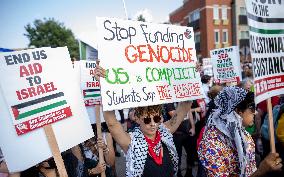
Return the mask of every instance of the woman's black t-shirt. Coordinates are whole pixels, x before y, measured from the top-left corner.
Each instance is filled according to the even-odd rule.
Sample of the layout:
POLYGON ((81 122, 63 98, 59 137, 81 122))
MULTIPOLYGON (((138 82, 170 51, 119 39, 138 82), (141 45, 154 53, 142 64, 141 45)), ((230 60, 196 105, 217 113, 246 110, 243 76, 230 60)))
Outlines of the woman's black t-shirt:
POLYGON ((163 148, 163 156, 162 165, 160 165, 156 164, 152 157, 148 153, 142 177, 173 177, 174 175, 174 168, 173 163, 171 159, 169 151, 166 146, 167 145, 162 144, 163 148))

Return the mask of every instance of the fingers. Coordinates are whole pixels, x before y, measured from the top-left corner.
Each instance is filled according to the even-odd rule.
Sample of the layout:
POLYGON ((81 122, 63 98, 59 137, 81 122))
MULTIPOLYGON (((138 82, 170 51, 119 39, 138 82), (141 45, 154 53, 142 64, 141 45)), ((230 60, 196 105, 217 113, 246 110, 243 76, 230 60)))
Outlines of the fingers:
POLYGON ((99 163, 96 167, 91 169, 90 171, 89 169, 89 175, 91 176, 92 175, 99 174, 106 170, 106 164, 104 163, 99 163))
POLYGON ((99 66, 97 66, 95 71, 102 77, 105 77, 106 73, 106 70, 99 66))
POLYGON ((100 173, 106 170, 106 164, 104 163, 99 164, 100 166, 99 165, 100 168, 99 169, 100 173))
POLYGON ((99 148, 104 148, 102 149, 106 148, 106 144, 104 142, 102 138, 98 138, 97 140, 97 144, 99 148))
POLYGON ((272 170, 276 171, 281 170, 282 166, 283 166, 282 161, 282 159, 280 158, 278 153, 270 153, 266 158, 269 165, 272 169, 272 170))
POLYGON ((274 161, 274 164, 275 170, 280 170, 282 167, 283 166, 281 162, 282 162, 282 159, 278 157, 278 159, 277 157, 274 161))
POLYGON ((266 157, 272 160, 274 160, 279 157, 279 154, 277 153, 271 153, 266 157))
POLYGON ((106 77, 106 70, 102 68, 102 67, 97 65, 94 71, 94 75, 95 79, 99 81, 100 77, 106 78, 104 77, 106 77))

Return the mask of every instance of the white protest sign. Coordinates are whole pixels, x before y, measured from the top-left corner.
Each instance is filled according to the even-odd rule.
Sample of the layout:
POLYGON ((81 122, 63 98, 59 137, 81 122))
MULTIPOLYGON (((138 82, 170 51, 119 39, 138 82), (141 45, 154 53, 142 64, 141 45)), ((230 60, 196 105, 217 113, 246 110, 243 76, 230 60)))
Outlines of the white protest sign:
POLYGON ((80 60, 81 70, 81 87, 83 94, 85 105, 85 106, 89 106, 100 105, 101 99, 100 89, 100 85, 98 81, 95 79, 94 74, 94 70, 96 66, 96 62, 94 61, 88 61, 82 60, 81 62, 80 60))
POLYGON ((242 80, 241 73, 240 57, 239 52, 239 48, 236 46, 230 46, 232 47, 223 48, 212 50, 210 52, 212 60, 213 69, 215 82, 220 84, 222 83, 235 82, 239 82, 242 80))
POLYGON ((279 95, 284 93, 284 44, 284 10, 283 12, 284 5, 284 1, 277 0, 273 1, 265 1, 247 0, 246 3, 248 21, 250 32, 250 46, 253 65, 255 100, 256 104, 273 96, 279 95))
POLYGON ((203 58, 202 61, 203 71, 204 75, 206 75, 213 76, 213 72, 212 59, 210 58, 203 58))
POLYGON ((22 171, 52 156, 44 131, 40 127, 50 124, 52 125, 60 151, 64 151, 92 137, 93 134, 80 90, 80 84, 73 70, 68 50, 65 46, 61 48, 41 48, 14 52, 0 53, 0 78, 1 90, 0 105, 1 109, 0 114, 0 146, 2 150, 10 172, 22 171))
POLYGON ((136 21, 131 21, 109 18, 97 18, 98 36, 99 44, 98 48, 100 61, 100 65, 107 70, 107 75, 105 79, 101 79, 101 89, 103 108, 105 110, 109 110, 152 105, 198 99, 203 97, 201 89, 200 74, 195 70, 196 56, 193 29, 189 27, 185 27, 162 24, 145 23, 136 21))

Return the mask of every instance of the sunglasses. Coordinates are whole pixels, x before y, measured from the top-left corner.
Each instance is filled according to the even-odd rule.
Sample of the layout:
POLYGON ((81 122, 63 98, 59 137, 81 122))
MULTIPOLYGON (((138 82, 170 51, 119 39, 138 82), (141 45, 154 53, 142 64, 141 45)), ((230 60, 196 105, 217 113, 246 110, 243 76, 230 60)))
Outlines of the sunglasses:
MULTIPOLYGON (((161 116, 160 116, 157 115, 153 117, 153 119, 155 123, 159 123, 161 120, 161 116)), ((151 117, 148 116, 144 118, 144 123, 146 124, 150 124, 151 122, 151 117)))

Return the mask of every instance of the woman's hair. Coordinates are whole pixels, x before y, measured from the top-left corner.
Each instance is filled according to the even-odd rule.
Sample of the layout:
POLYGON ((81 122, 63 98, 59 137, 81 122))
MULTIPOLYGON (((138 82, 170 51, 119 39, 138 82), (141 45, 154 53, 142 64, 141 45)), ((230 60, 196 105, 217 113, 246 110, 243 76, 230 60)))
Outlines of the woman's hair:
POLYGON ((204 84, 208 83, 210 81, 211 77, 212 76, 207 75, 203 75, 201 78, 201 82, 204 84))
POLYGON ((235 109, 236 109, 237 112, 243 112, 247 109, 249 108, 253 110, 255 110, 254 94, 253 92, 248 92, 246 95, 245 99, 238 104, 235 109))
POLYGON ((134 108, 135 110, 134 115, 139 118, 144 115, 146 114, 148 115, 153 114, 157 114, 161 115, 162 111, 162 105, 156 105, 152 106, 140 107, 134 108))

